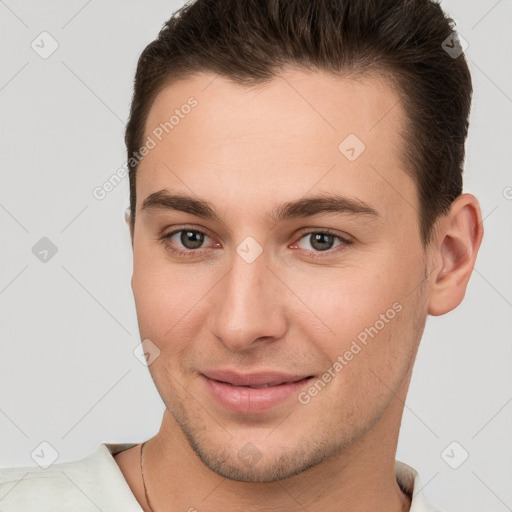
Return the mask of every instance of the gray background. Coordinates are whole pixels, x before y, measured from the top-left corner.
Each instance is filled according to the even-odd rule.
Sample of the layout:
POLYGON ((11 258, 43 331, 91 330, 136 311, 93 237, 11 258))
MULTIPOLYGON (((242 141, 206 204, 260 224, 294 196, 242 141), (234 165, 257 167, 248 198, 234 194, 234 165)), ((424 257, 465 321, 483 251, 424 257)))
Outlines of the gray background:
MULTIPOLYGON (((58 451, 58 463, 84 457, 100 442, 139 442, 157 432, 164 408, 147 370, 132 353, 139 341, 135 309, 130 284, 132 262, 129 232, 122 217, 128 202, 128 178, 100 201, 91 194, 125 163, 124 133, 137 57, 180 3, 160 1, 33 1, 0 0, 1 73, 0 302, 1 313, 0 402, 0 466, 35 465, 30 453, 45 440, 58 451), (45 60, 30 45, 45 30, 58 42, 58 49, 45 60), (58 250, 45 264, 31 250, 42 237, 48 237, 58 250)), ((470 63, 475 89, 465 171, 465 191, 474 193, 481 201, 485 230, 484 241, 463 304, 444 317, 429 317, 406 404, 397 457, 419 470, 427 498, 441 509, 485 512, 512 510, 512 342, 512 187, 512 142, 511 1, 445 0, 441 5, 455 19, 459 33, 470 44, 465 53, 470 63), (464 449, 470 456, 457 470, 449 467, 461 462, 464 449), (444 449, 456 440, 454 451, 444 449)))

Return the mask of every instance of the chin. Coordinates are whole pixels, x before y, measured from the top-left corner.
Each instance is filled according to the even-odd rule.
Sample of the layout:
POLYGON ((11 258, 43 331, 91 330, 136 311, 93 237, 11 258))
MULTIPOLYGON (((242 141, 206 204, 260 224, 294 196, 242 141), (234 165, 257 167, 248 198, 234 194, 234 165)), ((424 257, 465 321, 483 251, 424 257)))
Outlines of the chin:
POLYGON ((223 477, 234 481, 258 483, 266 483, 275 482, 286 479, 299 474, 320 462, 314 463, 309 463, 301 462, 291 456, 276 460, 274 455, 274 461, 263 461, 263 458, 252 466, 235 459, 235 456, 226 460, 222 463, 218 464, 204 456, 200 457, 204 464, 211 470, 223 477))
POLYGON ((340 447, 333 441, 292 440, 292 446, 286 447, 281 443, 273 444, 263 439, 254 443, 247 441, 240 442, 234 439, 225 443, 218 443, 207 437, 196 436, 189 431, 184 431, 190 446, 205 466, 220 476, 234 481, 260 483, 266 483, 279 481, 295 476, 335 456, 340 451, 340 447))

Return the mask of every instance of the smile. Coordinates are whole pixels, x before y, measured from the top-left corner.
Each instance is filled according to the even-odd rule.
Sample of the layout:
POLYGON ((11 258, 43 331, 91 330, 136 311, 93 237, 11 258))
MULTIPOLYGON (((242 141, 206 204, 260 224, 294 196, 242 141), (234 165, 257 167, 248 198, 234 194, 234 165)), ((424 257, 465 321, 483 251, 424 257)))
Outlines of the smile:
POLYGON ((264 372, 256 374, 248 374, 244 375, 229 371, 209 371, 201 375, 208 393, 219 405, 228 410, 245 414, 254 414, 266 411, 280 404, 299 393, 302 388, 308 384, 312 376, 292 375, 274 372, 264 372))

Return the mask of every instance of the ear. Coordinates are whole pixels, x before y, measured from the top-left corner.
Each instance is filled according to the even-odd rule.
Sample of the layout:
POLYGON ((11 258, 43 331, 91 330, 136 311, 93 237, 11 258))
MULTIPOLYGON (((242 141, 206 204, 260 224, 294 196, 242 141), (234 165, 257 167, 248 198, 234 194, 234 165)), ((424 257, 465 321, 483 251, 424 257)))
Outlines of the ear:
POLYGON ((428 314, 435 316, 442 315, 456 308, 463 300, 470 277, 474 267, 477 255, 483 236, 483 226, 481 212, 478 200, 472 194, 462 194, 455 199, 448 214, 440 219, 431 251, 434 271, 432 273, 431 290, 428 306, 428 314))
POLYGON ((125 221, 128 226, 130 230, 131 244, 133 250, 133 243, 134 227, 132 222, 131 221, 131 214, 130 207, 129 207, 125 209, 124 216, 125 221))

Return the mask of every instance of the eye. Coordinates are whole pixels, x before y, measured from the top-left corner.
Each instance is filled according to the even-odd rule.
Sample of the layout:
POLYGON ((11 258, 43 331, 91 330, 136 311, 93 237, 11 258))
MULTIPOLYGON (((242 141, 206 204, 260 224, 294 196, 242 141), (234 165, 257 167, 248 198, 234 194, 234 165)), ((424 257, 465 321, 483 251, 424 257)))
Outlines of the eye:
MULTIPOLYGON (((302 234, 298 242, 289 247, 303 249, 310 253, 313 257, 318 257, 330 255, 341 250, 352 243, 352 241, 327 229, 322 230, 310 231, 302 234), (303 239, 309 243, 312 250, 300 244, 303 239)), ((178 255, 183 256, 199 255, 209 247, 204 247, 205 242, 213 239, 202 231, 189 228, 183 228, 171 232, 160 237, 168 251, 178 255)), ((214 242, 213 247, 220 247, 220 243, 214 242)))
POLYGON ((175 230, 163 236, 162 239, 167 249, 174 253, 184 255, 196 252, 201 252, 202 246, 206 239, 212 239, 203 232, 195 229, 183 228, 185 229, 175 230))
POLYGON ((315 231, 310 231, 306 233, 303 233, 299 241, 292 248, 298 247, 314 253, 312 254, 317 257, 317 253, 328 252, 329 255, 337 251, 339 246, 343 247, 352 243, 351 241, 343 237, 328 230, 319 230, 315 231), (312 251, 306 247, 299 245, 303 239, 314 249, 312 251), (338 245, 335 245, 336 240, 338 240, 338 245))

